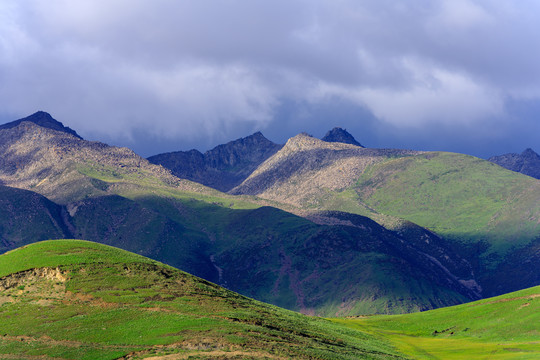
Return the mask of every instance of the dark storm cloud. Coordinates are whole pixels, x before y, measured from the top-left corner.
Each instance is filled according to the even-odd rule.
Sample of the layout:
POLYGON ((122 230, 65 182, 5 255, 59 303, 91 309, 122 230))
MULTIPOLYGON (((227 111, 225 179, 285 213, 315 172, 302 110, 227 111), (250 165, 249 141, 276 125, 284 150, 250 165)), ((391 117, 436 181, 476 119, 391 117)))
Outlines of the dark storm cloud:
POLYGON ((329 127, 341 125, 369 138, 372 146, 418 146, 483 153, 478 147, 493 148, 490 143, 505 143, 507 149, 538 145, 539 117, 536 110, 540 101, 540 3, 533 1, 414 0, 408 1, 229 0, 225 1, 59 0, 3 1, 0 5, 0 113, 24 116, 41 108, 88 137, 129 145, 148 155, 161 151, 196 147, 205 148, 261 129, 277 142, 302 130, 321 136, 329 127))

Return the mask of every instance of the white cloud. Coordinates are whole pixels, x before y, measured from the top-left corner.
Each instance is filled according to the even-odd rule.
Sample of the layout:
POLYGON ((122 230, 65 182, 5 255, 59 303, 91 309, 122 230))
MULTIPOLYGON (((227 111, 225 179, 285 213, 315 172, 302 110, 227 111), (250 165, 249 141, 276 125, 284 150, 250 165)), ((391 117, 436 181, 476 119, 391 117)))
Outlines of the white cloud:
POLYGON ((502 115, 504 111, 504 104, 499 92, 473 80, 467 75, 442 69, 430 67, 429 65, 412 61, 406 61, 410 70, 414 76, 414 81, 407 89, 386 89, 382 88, 370 89, 362 89, 358 91, 358 98, 370 108, 376 116, 399 127, 406 126, 420 127, 430 122, 439 122, 449 124, 467 124, 478 121, 482 122, 488 117, 496 117, 502 115))
POLYGON ((437 11, 436 12, 428 23, 428 26, 435 28, 440 28, 441 27, 450 29, 453 31, 473 31, 480 27, 496 25, 495 19, 477 2, 470 0, 442 0, 437 11))

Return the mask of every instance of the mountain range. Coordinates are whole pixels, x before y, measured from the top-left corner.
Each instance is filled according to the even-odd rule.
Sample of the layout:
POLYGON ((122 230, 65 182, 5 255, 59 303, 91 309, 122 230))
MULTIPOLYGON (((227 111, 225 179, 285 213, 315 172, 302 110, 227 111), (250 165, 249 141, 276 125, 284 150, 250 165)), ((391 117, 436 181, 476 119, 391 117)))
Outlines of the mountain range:
POLYGON ((329 316, 411 312, 457 304, 540 284, 540 276, 535 270, 540 261, 536 250, 540 244, 540 181, 506 170, 487 161, 460 154, 393 149, 364 149, 345 129, 333 129, 321 140, 300 133, 282 145, 274 144, 259 133, 217 147, 203 154, 195 150, 157 155, 144 160, 131 150, 85 140, 44 112, 0 126, 0 190, 3 216, 0 220, 0 244, 2 252, 45 239, 78 238, 115 246, 158 260, 255 299, 306 313, 329 316))

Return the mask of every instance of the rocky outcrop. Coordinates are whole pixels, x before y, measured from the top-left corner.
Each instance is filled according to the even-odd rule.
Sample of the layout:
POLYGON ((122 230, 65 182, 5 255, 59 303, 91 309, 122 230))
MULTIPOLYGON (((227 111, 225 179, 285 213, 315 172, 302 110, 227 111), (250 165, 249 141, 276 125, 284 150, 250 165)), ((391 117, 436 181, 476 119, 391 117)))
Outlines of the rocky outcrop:
POLYGON ((262 133, 257 132, 252 135, 216 147, 204 153, 195 150, 166 153, 153 156, 147 159, 152 163, 157 164, 169 169, 172 173, 180 178, 191 180, 214 188, 221 191, 227 191, 238 185, 244 180, 263 162, 278 151, 283 146, 274 143, 264 137, 262 133))
POLYGON ((45 268, 37 268, 15 273, 10 274, 1 278, 0 279, 0 290, 2 292, 29 282, 41 278, 58 282, 65 282, 67 279, 67 273, 61 270, 58 267, 54 268, 43 267, 45 268))
POLYGON ((358 146, 363 147, 359 142, 357 142, 355 138, 348 132, 346 130, 339 127, 336 127, 331 130, 326 133, 326 134, 321 140, 328 142, 336 142, 350 144, 358 146))
POLYGON ((540 180, 540 155, 535 152, 530 148, 528 148, 520 154, 512 153, 496 156, 490 158, 487 160, 496 164, 509 170, 521 173, 535 178, 540 180))

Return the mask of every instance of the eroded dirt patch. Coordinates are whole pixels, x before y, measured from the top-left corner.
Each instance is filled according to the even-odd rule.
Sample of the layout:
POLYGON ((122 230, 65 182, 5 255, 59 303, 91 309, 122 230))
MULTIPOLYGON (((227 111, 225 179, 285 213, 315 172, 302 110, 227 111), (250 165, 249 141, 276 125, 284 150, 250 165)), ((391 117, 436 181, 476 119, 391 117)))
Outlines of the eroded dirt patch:
POLYGON ((18 302, 22 298, 35 298, 38 305, 46 306, 51 305, 53 301, 62 299, 65 295, 65 283, 67 279, 66 273, 57 268, 41 268, 37 269, 33 269, 11 274, 4 277, 0 278, 0 304, 11 302, 18 302))

